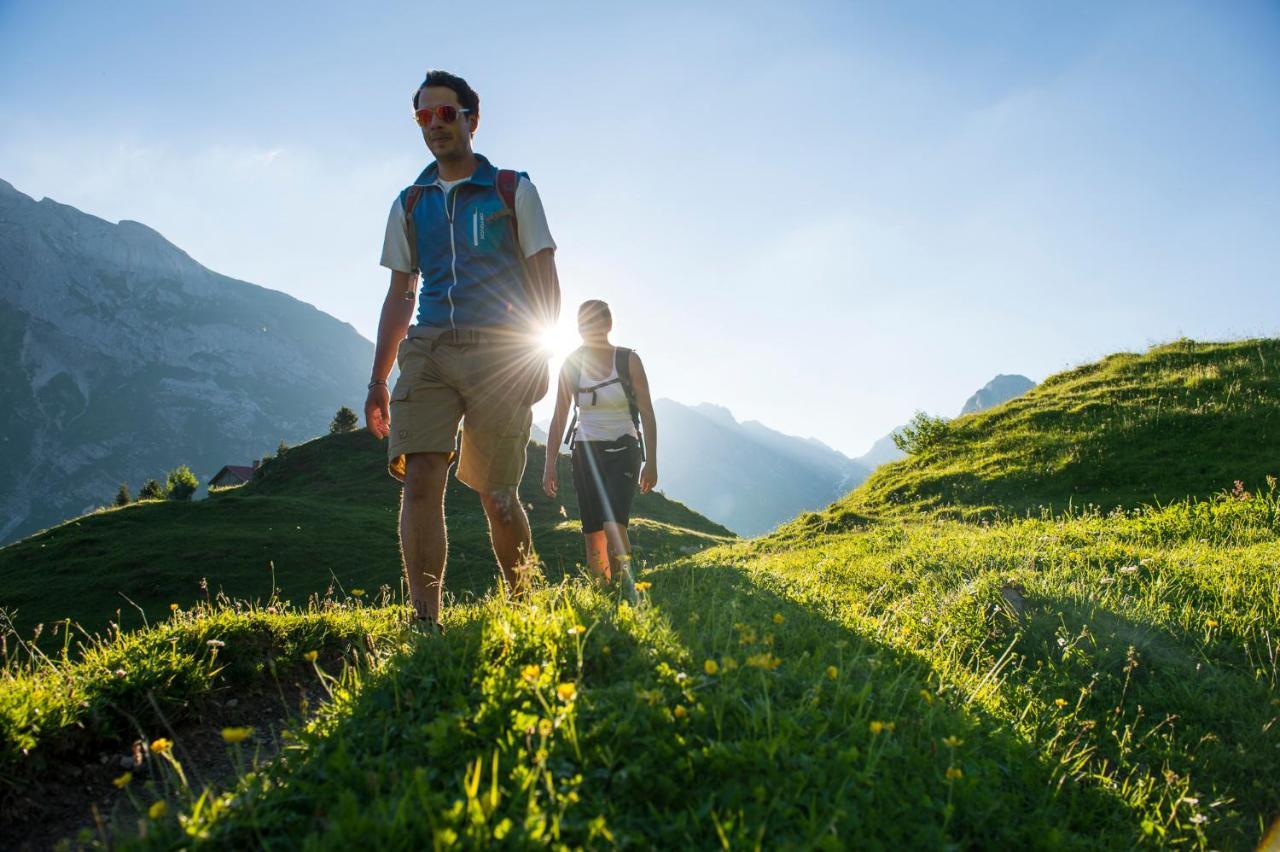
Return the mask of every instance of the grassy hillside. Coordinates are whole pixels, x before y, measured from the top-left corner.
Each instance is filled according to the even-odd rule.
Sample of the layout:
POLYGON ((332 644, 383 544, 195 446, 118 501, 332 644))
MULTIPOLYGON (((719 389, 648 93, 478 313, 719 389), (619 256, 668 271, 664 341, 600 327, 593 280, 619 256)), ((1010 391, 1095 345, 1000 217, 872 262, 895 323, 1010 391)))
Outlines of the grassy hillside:
POLYGON ((953 420, 934 444, 879 470, 836 511, 936 510, 959 517, 989 516, 999 511, 1021 514, 1047 505, 1055 509, 1092 504, 1107 508, 1181 499, 1189 495, 1206 496, 1242 481, 1250 488, 1262 487, 1266 475, 1280 474, 1280 340, 1266 339, 1221 343, 1199 343, 1185 340, 1154 348, 1143 354, 1123 353, 1049 377, 1041 385, 997 408, 953 420))
POLYGON ((540 590, 527 606, 491 599, 450 609, 444 638, 397 636, 395 621, 348 599, 311 613, 184 611, 156 630, 124 635, 79 663, 45 663, 0 682, 6 773, 15 800, 41 788, 39 761, 138 739, 153 746, 120 793, 99 777, 98 806, 115 820, 97 834, 125 847, 168 848, 202 839, 221 847, 272 846, 408 848, 485 845, 581 847, 1014 848, 1251 848, 1280 811, 1280 608, 1273 570, 1280 556, 1280 507, 1274 493, 1113 517, 1015 521, 982 526, 953 522, 880 522, 863 531, 724 546, 651 569, 641 608, 616 607, 578 581, 540 590), (186 728, 160 722, 152 708, 211 705, 258 663, 264 641, 274 636, 272 673, 293 664, 323 698, 278 738, 266 729, 240 734, 233 728, 253 723, 250 707, 204 724, 213 738, 224 724, 245 742, 222 745, 237 771, 211 782, 199 746, 201 712, 187 709, 186 728), (353 633, 368 633, 345 657, 305 652, 353 633))
MULTIPOLYGON (((1253 849, 1280 817, 1280 494, 1265 461, 1274 444, 1274 344, 1179 344, 1065 373, 1013 404, 954 423, 945 440, 824 513, 810 513, 765 538, 680 553, 714 539, 715 528, 680 533, 681 508, 663 502, 637 608, 611 601, 570 573, 517 605, 488 594, 449 607, 443 637, 407 633, 400 609, 336 591, 299 606, 195 603, 148 630, 112 634, 82 652, 44 657, 7 636, 0 700, 0 834, 44 843, 76 833, 83 844, 129 848, 360 847, 750 848, 1253 849), (1095 508, 1017 517, 1064 490, 1095 508), (982 491, 922 492, 959 482, 957 470, 983 470, 982 491), (1079 454, 1065 468, 1031 463, 1057 446, 1079 454), (1197 401, 1180 392, 1195 375, 1216 384, 1197 401), (1142 503, 1148 489, 1167 504, 1107 511, 1100 507, 1142 503), (48 820, 49 802, 63 802, 76 819, 48 820), (1224 475, 1250 486, 1222 493, 1224 475), (915 491, 883 491, 913 476, 915 491), (1158 448, 1133 443, 1142 431, 1158 448)), ((335 461, 291 452, 256 486, 212 499, 206 508, 337 505, 354 487, 330 478, 335 461)), ((532 510, 545 542, 575 541, 556 505, 532 510)), ((272 541, 282 555, 307 546, 291 533, 272 541)), ((186 546, 201 525, 170 526, 186 546)), ((342 445, 326 440, 308 445, 315 454, 342 445)))
MULTIPOLYGON (((188 608, 194 601, 211 599, 221 591, 234 598, 265 599, 275 586, 282 597, 301 601, 330 587, 363 590, 372 598, 384 584, 398 596, 400 575, 397 529, 401 486, 385 472, 385 443, 362 431, 318 438, 267 462, 259 480, 194 503, 146 502, 83 516, 0 550, 0 606, 17 612, 18 632, 27 634, 38 624, 69 618, 95 633, 116 620, 127 629, 142 625, 143 615, 129 601, 135 602, 152 622, 168 614, 170 602, 188 608)), ((521 495, 528 508, 536 547, 550 579, 557 580, 582 560, 576 498, 566 458, 561 460, 561 497, 551 501, 540 492, 545 448, 532 443, 521 495)), ((451 548, 445 591, 458 597, 479 596, 496 583, 497 571, 478 497, 451 478, 446 498, 451 548)), ((639 558, 651 561, 714 544, 733 534, 687 508, 656 493, 637 497, 632 538, 639 558)))

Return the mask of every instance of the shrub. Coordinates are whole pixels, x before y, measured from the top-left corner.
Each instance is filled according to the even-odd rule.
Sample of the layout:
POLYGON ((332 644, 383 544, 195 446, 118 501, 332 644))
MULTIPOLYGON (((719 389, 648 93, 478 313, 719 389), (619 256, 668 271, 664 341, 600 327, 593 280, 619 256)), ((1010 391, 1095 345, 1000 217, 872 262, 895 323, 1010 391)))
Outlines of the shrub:
POLYGON ((277 457, 283 456, 291 447, 283 440, 281 440, 277 449, 276 454, 277 457))
POLYGON ((355 431, 358 425, 358 418, 354 411, 343 405, 336 413, 330 425, 330 434, 342 433, 355 431))
POLYGON ((147 479, 144 483, 139 494, 139 500, 150 499, 165 499, 166 495, 163 487, 156 479, 147 479))
POLYGON ((114 501, 114 506, 123 506, 128 505, 133 501, 127 483, 121 482, 114 501))
POLYGON ((167 476, 167 496, 173 500, 190 500, 199 485, 198 480, 186 465, 182 465, 170 471, 167 476))
POLYGON ((951 425, 945 417, 933 417, 922 411, 916 413, 909 423, 893 434, 893 440, 896 447, 903 452, 912 455, 937 449, 947 442, 951 435, 951 425))

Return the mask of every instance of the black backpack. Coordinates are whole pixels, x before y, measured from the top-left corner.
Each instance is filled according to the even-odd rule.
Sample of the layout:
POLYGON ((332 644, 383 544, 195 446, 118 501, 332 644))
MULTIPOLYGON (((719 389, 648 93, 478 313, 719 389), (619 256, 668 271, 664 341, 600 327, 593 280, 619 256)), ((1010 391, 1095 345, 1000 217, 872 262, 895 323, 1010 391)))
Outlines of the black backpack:
POLYGON ((638 407, 631 378, 629 360, 633 350, 622 347, 615 347, 614 359, 617 377, 585 388, 580 386, 583 364, 585 358, 584 347, 580 347, 567 358, 570 367, 569 380, 574 390, 573 399, 574 414, 563 443, 572 449, 576 438, 576 428, 579 416, 579 395, 583 393, 591 393, 595 403, 595 395, 600 389, 616 383, 622 385, 628 404, 632 421, 640 440, 642 459, 645 454, 638 407))

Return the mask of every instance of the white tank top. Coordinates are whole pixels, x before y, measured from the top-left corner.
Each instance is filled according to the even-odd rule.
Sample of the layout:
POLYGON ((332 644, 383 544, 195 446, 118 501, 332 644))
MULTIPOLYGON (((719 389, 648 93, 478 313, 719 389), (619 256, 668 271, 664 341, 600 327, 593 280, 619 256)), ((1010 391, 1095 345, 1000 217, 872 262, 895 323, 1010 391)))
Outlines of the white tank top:
POLYGON ((582 390, 617 378, 616 353, 610 362, 611 368, 609 374, 603 377, 591 376, 585 363, 580 375, 577 399, 579 408, 576 441, 610 442, 627 435, 638 437, 631 415, 624 388, 621 382, 614 382, 593 392, 582 390))

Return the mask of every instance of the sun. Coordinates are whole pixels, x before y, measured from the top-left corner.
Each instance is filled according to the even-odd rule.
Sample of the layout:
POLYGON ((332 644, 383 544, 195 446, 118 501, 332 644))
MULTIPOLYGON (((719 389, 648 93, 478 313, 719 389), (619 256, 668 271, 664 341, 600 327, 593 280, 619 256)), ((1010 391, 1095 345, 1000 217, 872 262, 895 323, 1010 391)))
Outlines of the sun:
POLYGON ((556 325, 544 329, 539 336, 539 343, 542 348, 551 354, 555 360, 562 360, 581 345, 581 339, 575 326, 562 321, 556 325))

